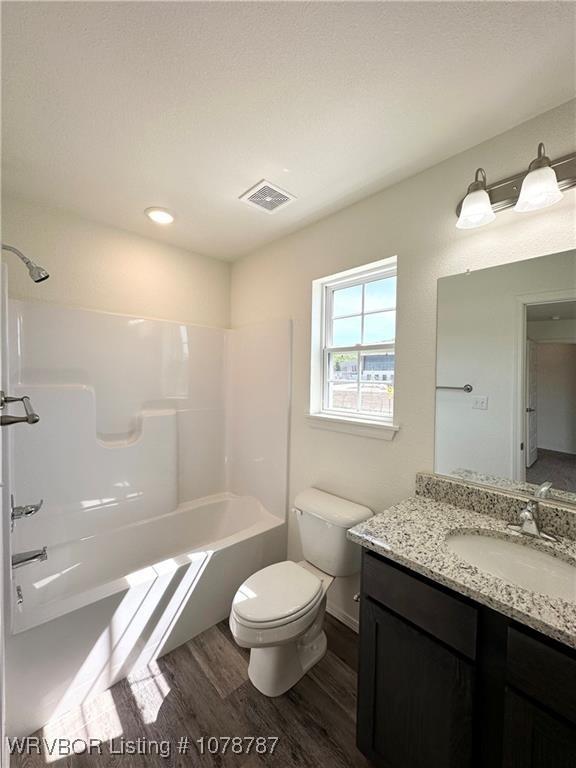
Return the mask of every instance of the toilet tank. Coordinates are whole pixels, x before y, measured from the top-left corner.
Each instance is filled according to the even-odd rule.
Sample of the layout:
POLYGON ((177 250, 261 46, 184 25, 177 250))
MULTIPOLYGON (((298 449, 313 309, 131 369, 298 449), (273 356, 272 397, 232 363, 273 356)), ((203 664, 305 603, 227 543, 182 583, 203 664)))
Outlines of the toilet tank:
POLYGON ((326 573, 335 577, 349 576, 359 571, 361 554, 360 547, 346 538, 347 530, 372 516, 372 512, 369 508, 313 488, 298 493, 294 503, 305 560, 326 573))

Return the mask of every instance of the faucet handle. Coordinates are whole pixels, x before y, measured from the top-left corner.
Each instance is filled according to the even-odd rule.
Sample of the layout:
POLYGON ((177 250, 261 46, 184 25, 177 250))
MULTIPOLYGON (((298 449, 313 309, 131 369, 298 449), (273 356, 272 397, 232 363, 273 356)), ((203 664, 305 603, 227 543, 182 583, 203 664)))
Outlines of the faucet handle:
POLYGON ((533 501, 529 501, 519 515, 521 533, 539 538, 540 534, 538 523, 538 503, 533 501))
POLYGON ((43 498, 38 502, 39 503, 19 506, 14 506, 14 497, 11 493, 11 518, 12 528, 13 528, 15 520, 32 516, 40 510, 43 504, 43 498))
POLYGON ((552 482, 547 481, 541 484, 537 489, 534 494, 535 498, 539 498, 544 499, 548 498, 551 494, 552 486, 552 482))
POLYGON ((25 416, 20 417, 12 416, 0 416, 0 426, 5 426, 19 423, 36 424, 39 420, 39 416, 34 410, 30 400, 29 396, 16 397, 6 395, 4 391, 0 391, 0 409, 2 409, 9 403, 21 402, 23 404, 25 412, 25 416))
POLYGON ((526 505, 519 514, 519 519, 523 522, 528 521, 533 521, 537 518, 538 507, 537 503, 533 501, 528 501, 526 505))
POLYGON ((525 508, 520 511, 519 516, 520 521, 525 522, 530 522, 535 520, 537 510, 537 506, 532 502, 528 502, 525 508))

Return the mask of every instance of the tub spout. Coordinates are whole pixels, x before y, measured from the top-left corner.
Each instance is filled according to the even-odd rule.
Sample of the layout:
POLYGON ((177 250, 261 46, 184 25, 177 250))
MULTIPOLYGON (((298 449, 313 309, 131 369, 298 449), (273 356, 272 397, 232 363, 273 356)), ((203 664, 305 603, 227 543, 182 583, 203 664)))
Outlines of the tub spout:
POLYGON ((47 548, 46 546, 41 549, 28 551, 16 554, 12 556, 12 568, 16 568, 21 567, 30 563, 39 562, 47 560, 47 548))

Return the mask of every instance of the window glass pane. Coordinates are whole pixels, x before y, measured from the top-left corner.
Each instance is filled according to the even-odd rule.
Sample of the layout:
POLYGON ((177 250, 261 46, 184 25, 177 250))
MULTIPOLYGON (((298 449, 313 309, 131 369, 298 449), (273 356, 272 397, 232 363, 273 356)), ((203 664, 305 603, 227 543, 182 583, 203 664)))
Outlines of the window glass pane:
POLYGON ((364 334, 363 343, 368 344, 373 344, 394 341, 395 335, 395 311, 389 311, 364 316, 364 334))
POLYGON ((360 377, 361 381, 366 382, 394 383, 394 375, 395 355, 393 351, 376 351, 374 352, 366 352, 361 354, 361 366, 360 377))
POLYGON ((361 343, 361 316, 348 318, 333 320, 333 331, 332 346, 352 346, 361 343))
POLYGON ((393 414, 393 402, 394 388, 392 384, 388 385, 384 385, 379 383, 364 383, 360 385, 361 387, 361 400, 360 411, 362 412, 391 418, 393 414))
POLYGON ((354 352, 348 352, 344 353, 330 353, 328 363, 328 372, 329 380, 334 381, 357 381, 358 377, 358 354, 354 352))
POLYGON ((328 384, 328 409, 333 410, 339 410, 358 411, 358 395, 356 382, 337 382, 328 384))
POLYGON ((347 315, 358 314, 362 312, 362 284, 350 287, 333 291, 333 317, 347 315))
POLYGON ((365 304, 364 311, 371 311, 395 308, 396 304, 396 277, 387 278, 367 283, 365 287, 365 304))

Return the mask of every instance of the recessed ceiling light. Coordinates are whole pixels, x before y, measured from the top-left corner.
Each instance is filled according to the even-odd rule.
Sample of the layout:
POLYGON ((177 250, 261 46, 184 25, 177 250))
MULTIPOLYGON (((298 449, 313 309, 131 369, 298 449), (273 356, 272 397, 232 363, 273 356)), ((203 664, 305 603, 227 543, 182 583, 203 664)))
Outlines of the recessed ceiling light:
POLYGON ((173 223, 174 217, 169 211, 163 208, 153 207, 145 209, 145 213, 149 219, 158 224, 165 225, 173 223))

